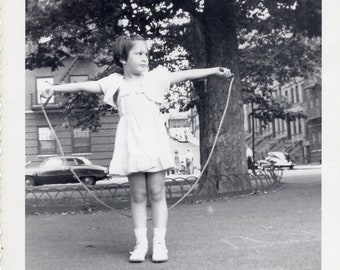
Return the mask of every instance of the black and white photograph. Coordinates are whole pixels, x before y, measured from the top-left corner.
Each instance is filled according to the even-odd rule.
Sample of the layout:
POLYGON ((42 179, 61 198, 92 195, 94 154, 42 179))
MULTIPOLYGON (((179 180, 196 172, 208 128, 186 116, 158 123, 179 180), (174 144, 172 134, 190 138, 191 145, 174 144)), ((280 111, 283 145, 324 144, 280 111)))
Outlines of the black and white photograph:
POLYGON ((339 128, 337 84, 340 58, 338 50, 339 40, 335 27, 340 6, 322 0, 96 0, 30 0, 9 2, 2 8, 1 71, 1 269, 47 270, 137 269, 296 270, 339 269, 340 238, 337 233, 340 224, 339 205, 339 128))

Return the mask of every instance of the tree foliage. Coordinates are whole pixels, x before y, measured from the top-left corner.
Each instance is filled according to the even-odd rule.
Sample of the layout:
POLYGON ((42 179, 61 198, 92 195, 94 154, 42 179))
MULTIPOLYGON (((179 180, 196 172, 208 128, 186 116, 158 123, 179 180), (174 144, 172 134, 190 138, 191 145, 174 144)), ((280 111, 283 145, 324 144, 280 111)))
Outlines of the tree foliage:
MULTIPOLYGON (((54 70, 63 65, 63 60, 72 55, 84 55, 100 65, 109 67, 102 76, 118 68, 113 65, 111 49, 114 41, 118 35, 125 33, 139 33, 149 39, 160 41, 153 44, 150 61, 152 66, 162 63, 172 68, 181 66, 182 60, 188 60, 193 63, 190 48, 190 36, 193 30, 193 19, 203 20, 205 9, 204 1, 116 1, 46 0, 46 1, 29 1, 26 22, 27 40, 38 45, 36 50, 26 55, 26 68, 31 69, 42 67, 50 67, 54 70), (184 48, 184 53, 175 55, 170 59, 167 55, 171 54, 175 48, 184 48)), ((239 48, 239 67, 244 99, 244 103, 253 102, 258 105, 258 111, 255 115, 260 119, 268 110, 267 115, 278 115, 270 113, 272 102, 263 107, 263 100, 252 93, 259 89, 264 95, 271 90, 274 80, 282 84, 297 76, 307 77, 320 67, 321 51, 320 41, 314 38, 321 36, 321 2, 316 0, 284 1, 258 0, 245 1, 234 1, 236 13, 233 19, 237 24, 239 48)), ((198 103, 198 98, 191 89, 190 85, 184 84, 167 95, 167 106, 163 108, 163 112, 178 105, 182 111, 191 108, 198 103)), ((70 99, 64 111, 72 118, 72 110, 80 107, 77 103, 80 98, 70 99)), ((92 126, 99 124, 97 115, 93 120, 92 126)), ((104 112, 108 107, 102 105, 99 111, 104 112)), ((285 111, 281 109, 279 117, 284 117, 285 111)))
MULTIPOLYGON (((247 5, 249 1, 245 1, 245 13, 250 10, 255 13, 251 16, 245 16, 241 21, 244 27, 239 33, 240 51, 240 69, 242 81, 242 88, 244 95, 244 103, 256 103, 255 117, 261 119, 265 123, 273 117, 285 119, 291 119, 294 113, 285 110, 284 104, 268 99, 266 106, 263 106, 265 100, 273 89, 274 82, 284 85, 286 83, 297 77, 307 78, 314 75, 320 71, 321 63, 321 1, 273 1, 250 1, 251 5, 247 5), (253 8, 258 7, 255 12, 253 8), (259 92, 263 94, 253 94, 259 92), (279 111, 276 109, 280 107, 279 111)), ((301 113, 297 112, 294 117, 302 117, 301 113)))
MULTIPOLYGON (((153 41, 150 59, 151 68, 161 63, 173 70, 180 68, 224 65, 232 68, 235 75, 235 98, 239 99, 238 91, 244 92, 240 96, 244 103, 257 103, 256 112, 257 117, 269 120, 273 117, 295 117, 285 111, 283 105, 269 97, 274 80, 282 84, 297 76, 307 77, 320 67, 321 43, 321 0, 165 0, 161 1, 149 0, 87 0, 47 0, 43 1, 31 0, 27 6, 26 19, 26 27, 27 41, 35 43, 37 48, 32 52, 27 53, 25 66, 29 69, 48 67, 55 70, 62 65, 63 60, 71 55, 85 56, 99 65, 107 67, 101 77, 117 69, 113 62, 111 50, 114 41, 118 35, 129 33, 138 33, 153 41), (180 48, 182 53, 168 57, 180 48), (253 94, 260 89, 261 95, 253 94), (183 60, 188 60, 187 64, 183 66, 183 60)), ((221 82, 209 78, 207 82, 196 82, 192 84, 184 84, 167 95, 168 107, 179 103, 182 110, 198 105, 200 116, 206 116, 206 120, 200 118, 201 123, 209 124, 215 113, 220 113, 224 105, 223 98, 211 103, 215 95, 225 94, 226 90, 221 82)), ((99 103, 98 99, 93 98, 94 106, 89 110, 86 104, 81 116, 77 121, 94 129, 98 126, 99 116, 107 112, 113 112, 107 106, 99 103)), ((77 115, 73 111, 80 108, 79 103, 82 99, 75 93, 65 103, 65 111, 71 118, 77 115)), ((211 140, 207 133, 202 135, 205 149, 209 149, 211 140)), ((239 125, 244 125, 240 115, 235 114, 233 121, 240 121, 239 125)), ((203 149, 203 159, 207 157, 203 149)), ((245 152, 242 147, 237 151, 245 152)), ((235 113, 240 107, 234 107, 235 113)), ((212 126, 212 133, 217 128, 212 126)), ((226 147, 230 142, 220 147, 226 147)))

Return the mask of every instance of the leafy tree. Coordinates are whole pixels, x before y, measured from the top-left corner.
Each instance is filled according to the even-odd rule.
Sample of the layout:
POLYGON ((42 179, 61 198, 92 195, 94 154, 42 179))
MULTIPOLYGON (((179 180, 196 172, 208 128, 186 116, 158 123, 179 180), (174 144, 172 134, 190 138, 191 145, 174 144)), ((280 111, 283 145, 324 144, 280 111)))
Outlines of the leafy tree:
MULTIPOLYGON (((119 0, 115 1, 99 0, 55 0, 35 1, 31 0, 28 5, 26 24, 27 40, 37 44, 36 51, 27 55, 26 66, 30 69, 48 66, 55 70, 62 65, 62 60, 70 55, 69 51, 88 57, 99 65, 108 67, 102 76, 118 68, 113 65, 111 47, 116 37, 121 34, 138 32, 146 38, 154 41, 150 59, 152 67, 161 62, 173 69, 184 59, 190 60, 188 66, 195 67, 225 66, 231 68, 235 77, 228 114, 224 122, 214 155, 207 169, 204 180, 210 179, 209 183, 203 185, 208 189, 215 190, 214 182, 216 177, 233 173, 241 173, 246 171, 245 138, 243 127, 243 102, 253 101, 263 103, 264 110, 276 110, 278 115, 283 113, 282 108, 273 101, 269 102, 263 98, 271 91, 271 86, 274 80, 283 83, 295 76, 308 76, 320 62, 320 42, 315 38, 321 36, 321 0, 173 0, 156 1, 150 0, 119 0), (182 48, 182 53, 172 58, 166 57, 177 49, 182 48), (255 88, 263 93, 262 99, 254 95, 255 88)), ((191 86, 190 101, 181 98, 184 109, 196 105, 198 109, 200 124, 201 165, 207 159, 226 101, 230 80, 210 76, 207 80, 195 81, 191 86)), ((83 124, 96 126, 99 115, 107 112, 108 108, 94 98, 96 110, 90 110, 91 114, 83 124)), ((75 103, 67 103, 68 108, 73 108, 75 103)), ((74 95, 73 100, 78 101, 83 99, 74 95)))

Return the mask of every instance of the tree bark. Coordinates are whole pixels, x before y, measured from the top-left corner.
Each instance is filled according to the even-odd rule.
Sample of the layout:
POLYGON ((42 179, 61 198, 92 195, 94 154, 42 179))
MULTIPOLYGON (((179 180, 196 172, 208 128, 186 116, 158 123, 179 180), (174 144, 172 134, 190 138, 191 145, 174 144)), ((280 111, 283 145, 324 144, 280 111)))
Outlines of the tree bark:
MULTIPOLYGON (((235 20, 234 1, 211 0, 205 2, 204 15, 202 20, 196 21, 195 38, 195 47, 191 50, 197 66, 206 66, 210 67, 221 66, 230 68, 235 76, 228 109, 214 152, 201 181, 201 189, 209 193, 213 192, 233 190, 233 184, 223 181, 223 184, 218 184, 221 177, 232 174, 246 173, 246 158, 244 124, 241 90, 239 79, 237 39, 235 20), (204 55, 198 48, 204 48, 204 55)), ((200 141, 201 167, 203 167, 207 159, 215 137, 227 99, 230 79, 220 78, 212 76, 207 79, 206 86, 202 82, 193 84, 200 99, 199 103, 197 107, 200 121, 200 141)))

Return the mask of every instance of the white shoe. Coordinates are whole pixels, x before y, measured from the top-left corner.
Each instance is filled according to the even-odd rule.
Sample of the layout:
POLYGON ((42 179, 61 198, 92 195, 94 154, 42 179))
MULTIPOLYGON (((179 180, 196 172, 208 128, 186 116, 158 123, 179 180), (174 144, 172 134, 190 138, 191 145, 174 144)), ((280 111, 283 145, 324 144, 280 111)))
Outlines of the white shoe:
POLYGON ((164 262, 168 261, 168 251, 164 242, 155 242, 154 240, 153 244, 153 248, 152 261, 157 263, 164 262))
POLYGON ((131 262, 141 262, 145 261, 145 258, 148 250, 148 246, 146 245, 141 244, 137 244, 132 252, 129 253, 131 254, 129 260, 131 262))

